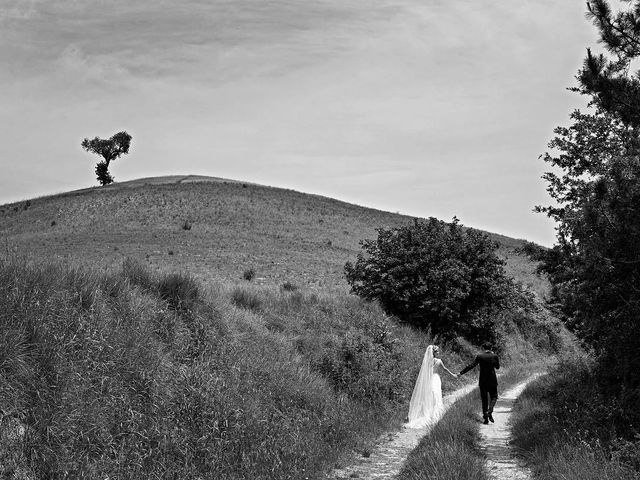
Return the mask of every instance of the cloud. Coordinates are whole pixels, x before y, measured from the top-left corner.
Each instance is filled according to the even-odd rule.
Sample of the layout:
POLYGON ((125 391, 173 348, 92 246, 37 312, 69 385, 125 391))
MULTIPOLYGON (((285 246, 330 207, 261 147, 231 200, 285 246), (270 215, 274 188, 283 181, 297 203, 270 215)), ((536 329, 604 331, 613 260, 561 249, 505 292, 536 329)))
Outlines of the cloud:
POLYGON ((5 4, 0 6, 0 25, 11 21, 28 19, 32 17, 36 14, 38 4, 44 0, 5 0, 5 4))
POLYGON ((56 63, 59 68, 59 73, 65 78, 72 78, 77 81, 96 83, 107 85, 126 85, 127 80, 130 80, 131 75, 128 69, 124 66, 123 62, 117 55, 111 54, 98 54, 90 55, 83 51, 79 45, 75 44, 71 44, 66 46, 59 56, 56 63))
MULTIPOLYGON (((555 124, 562 123, 573 104, 564 88, 570 85, 591 36, 581 0, 532 2, 420 0, 207 0, 147 0, 55 0, 0 2, 0 104, 0 123, 10 126, 0 130, 0 161, 19 157, 35 171, 56 158, 56 182, 93 182, 92 166, 78 145, 83 136, 108 136, 124 128, 135 135, 131 158, 116 167, 116 177, 177 173, 214 174, 316 192, 392 210, 456 213, 465 219, 487 218, 485 211, 498 210, 507 195, 521 199, 509 204, 502 223, 520 228, 537 196, 522 184, 542 185, 534 165, 555 124), (37 132, 38 142, 30 141, 28 132, 37 132)), ((24 169, 10 172, 17 185, 25 174, 24 169)))

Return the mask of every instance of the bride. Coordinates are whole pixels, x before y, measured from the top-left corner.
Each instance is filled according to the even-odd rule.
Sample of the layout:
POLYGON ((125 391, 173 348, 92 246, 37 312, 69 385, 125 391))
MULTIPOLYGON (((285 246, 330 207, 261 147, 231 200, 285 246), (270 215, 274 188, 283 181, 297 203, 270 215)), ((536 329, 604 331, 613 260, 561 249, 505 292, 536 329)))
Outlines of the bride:
POLYGON ((442 414, 444 409, 441 388, 441 381, 438 373, 441 369, 445 371, 455 378, 459 377, 447 369, 439 358, 439 347, 434 345, 429 345, 426 350, 418 377, 415 385, 410 403, 407 428, 421 428, 430 423, 436 422, 442 414))

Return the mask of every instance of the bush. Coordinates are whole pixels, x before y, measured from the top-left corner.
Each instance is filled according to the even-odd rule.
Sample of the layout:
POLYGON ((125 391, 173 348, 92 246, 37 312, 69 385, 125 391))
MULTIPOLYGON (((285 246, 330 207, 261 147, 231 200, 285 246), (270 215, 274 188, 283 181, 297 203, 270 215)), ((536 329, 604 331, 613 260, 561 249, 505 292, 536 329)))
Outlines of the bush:
POLYGON ((455 217, 450 225, 432 217, 424 223, 416 219, 413 225, 389 229, 379 228, 377 240, 366 240, 361 243, 364 252, 359 253, 355 265, 348 261, 345 267, 346 277, 353 293, 365 298, 378 300, 386 311, 397 316, 402 320, 424 329, 429 328, 436 334, 452 336, 457 332, 461 332, 473 313, 481 309, 499 304, 511 290, 512 285, 505 276, 503 262, 496 254, 497 244, 491 241, 486 234, 470 229, 464 229, 455 217))
POLYGON ((189 220, 185 220, 182 224, 182 229, 185 230, 191 230, 192 226, 192 224, 189 220))
POLYGON ((242 276, 244 280, 251 281, 255 276, 255 270, 252 268, 251 268, 244 271, 242 276))
POLYGON ((373 323, 363 330, 348 331, 342 340, 336 343, 325 346, 325 354, 318 368, 321 373, 330 380, 338 389, 367 404, 374 404, 379 402, 381 398, 392 401, 399 401, 405 387, 404 382, 397 374, 397 346, 389 329, 381 323, 373 323))
POLYGON ((166 301, 171 309, 178 310, 188 310, 192 309, 199 296, 199 287, 195 280, 187 274, 178 273, 167 274, 160 278, 157 284, 158 293, 162 299, 166 301))
POLYGON ((533 242, 525 241, 523 246, 517 250, 523 253, 528 256, 531 260, 538 261, 544 261, 548 254, 549 249, 541 246, 533 242))
POLYGON ((147 291, 154 290, 156 289, 156 283, 154 278, 145 265, 133 258, 128 257, 123 261, 122 268, 123 276, 128 279, 131 284, 138 286, 147 291))
POLYGON ((247 290, 246 288, 237 287, 232 290, 231 295, 231 299, 232 303, 238 307, 248 310, 258 311, 261 310, 262 303, 259 297, 253 292, 247 290))
POLYGON ((291 292, 298 290, 298 287, 294 284, 288 281, 285 281, 281 286, 282 290, 286 291, 291 292))

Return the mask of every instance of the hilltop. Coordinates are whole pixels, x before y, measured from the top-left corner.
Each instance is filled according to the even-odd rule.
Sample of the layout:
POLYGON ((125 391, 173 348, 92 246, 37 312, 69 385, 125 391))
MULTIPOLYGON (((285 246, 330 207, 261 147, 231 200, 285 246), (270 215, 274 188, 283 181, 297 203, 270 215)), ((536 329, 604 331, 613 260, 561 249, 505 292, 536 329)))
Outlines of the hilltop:
MULTIPOLYGON (((376 228, 407 224, 413 218, 366 208, 315 195, 216 178, 188 176, 153 178, 87 189, 0 206, 0 238, 8 254, 0 256, 0 362, 3 366, 3 381, 0 385, 0 472, 22 478, 55 478, 62 475, 90 478, 215 478, 224 479, 323 478, 353 452, 368 452, 380 433, 401 427, 426 346, 441 339, 394 320, 377 304, 349 294, 343 271, 344 263, 358 255, 360 239, 375 237, 376 228), (255 269, 256 277, 251 283, 241 279, 247 269, 255 269)), ((517 308, 505 308, 494 317, 500 328, 505 365, 521 365, 564 349, 566 336, 560 325, 540 304, 523 300, 517 308)), ((513 276, 543 293, 545 284, 534 274, 535 264, 518 252, 524 242, 493 234, 513 276)), ((442 344, 449 368, 461 369, 476 350, 468 340, 456 338, 442 344)), ((458 382, 444 383, 445 392, 455 389, 458 382)))
MULTIPOLYGON (((376 237, 376 228, 398 226, 411 222, 413 217, 368 208, 316 195, 220 178, 188 175, 146 178, 99 187, 94 187, 0 206, 0 236, 5 248, 33 259, 62 259, 74 263, 105 267, 120 264, 127 256, 143 261, 153 270, 187 271, 205 282, 216 280, 240 280, 245 270, 254 269, 257 283, 276 285, 288 281, 300 286, 347 289, 343 274, 344 263, 356 257, 361 239, 376 237)), ((507 273, 543 296, 547 283, 535 274, 535 264, 519 251, 525 241, 488 233, 500 246, 499 252, 507 261, 507 273)))

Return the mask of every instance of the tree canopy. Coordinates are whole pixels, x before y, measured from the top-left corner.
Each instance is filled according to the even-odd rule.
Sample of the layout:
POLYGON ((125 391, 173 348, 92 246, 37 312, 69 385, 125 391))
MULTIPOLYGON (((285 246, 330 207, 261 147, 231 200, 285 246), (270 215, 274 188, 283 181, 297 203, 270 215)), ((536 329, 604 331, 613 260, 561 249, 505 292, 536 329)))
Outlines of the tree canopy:
POLYGON ((446 335, 471 333, 472 316, 481 309, 494 304, 502 298, 510 285, 504 274, 503 261, 496 254, 497 245, 481 232, 463 228, 455 217, 450 225, 433 217, 425 221, 415 220, 413 224, 396 228, 379 228, 377 239, 361 241, 363 252, 359 253, 355 263, 347 262, 345 269, 347 281, 351 286, 352 292, 364 298, 378 300, 385 310, 404 321, 425 329, 430 328, 434 333, 446 335))
POLYGON ((542 268, 549 273, 554 289, 553 294, 567 322, 598 353, 600 380, 611 401, 615 403, 616 427, 624 434, 632 435, 640 426, 640 413, 637 407, 640 403, 640 347, 640 74, 631 72, 632 60, 640 55, 640 0, 623 2, 632 7, 615 13, 607 0, 597 0, 587 3, 588 15, 599 30, 601 42, 610 54, 596 56, 589 51, 578 77, 579 85, 574 90, 591 97, 589 113, 576 111, 571 114, 572 126, 555 128, 555 137, 549 144, 550 151, 541 156, 553 168, 542 177, 549 183, 547 189, 555 204, 537 209, 557 221, 557 243, 547 255, 542 268))
POLYGON ((583 70, 579 73, 580 91, 593 97, 600 107, 618 117, 626 124, 640 127, 640 82, 638 74, 630 74, 631 62, 640 55, 640 1, 625 1, 626 4, 633 4, 630 9, 614 12, 608 0, 594 0, 587 3, 587 15, 598 29, 601 43, 610 54, 593 55, 588 48, 583 70))
POLYGON ((85 138, 81 144, 82 148, 91 153, 97 154, 103 157, 103 161, 98 162, 95 171, 98 182, 102 185, 106 185, 112 183, 114 179, 109 172, 109 164, 124 154, 128 154, 132 136, 125 131, 122 131, 115 134, 110 139, 102 139, 98 137, 91 139, 85 138))

